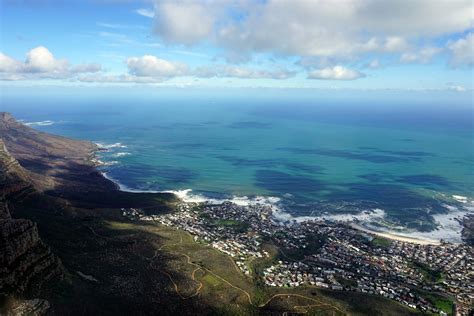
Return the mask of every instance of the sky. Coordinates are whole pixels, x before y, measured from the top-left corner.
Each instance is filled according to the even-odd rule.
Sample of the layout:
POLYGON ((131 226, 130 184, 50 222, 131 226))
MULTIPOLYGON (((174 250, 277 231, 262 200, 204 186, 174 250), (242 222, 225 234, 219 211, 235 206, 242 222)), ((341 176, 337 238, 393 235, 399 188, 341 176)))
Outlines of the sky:
POLYGON ((143 86, 230 88, 234 87, 369 90, 447 91, 472 95, 474 55, 473 5, 471 0, 242 0, 80 0, 0 0, 1 24, 0 59, 0 87, 39 86, 61 86, 120 87, 143 86))

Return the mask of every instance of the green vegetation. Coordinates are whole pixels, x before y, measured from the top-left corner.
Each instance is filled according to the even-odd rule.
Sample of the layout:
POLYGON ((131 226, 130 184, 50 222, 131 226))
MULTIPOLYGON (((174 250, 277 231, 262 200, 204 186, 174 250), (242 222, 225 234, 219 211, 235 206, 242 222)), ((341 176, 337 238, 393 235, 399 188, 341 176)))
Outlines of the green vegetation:
POLYGON ((86 195, 80 192, 76 193, 69 193, 64 197, 71 201, 74 206, 84 208, 140 208, 148 214, 157 214, 172 211, 179 200, 177 200, 175 195, 170 193, 139 193, 141 194, 121 191, 106 191, 104 192, 88 192, 86 195))
POLYGON ((306 239, 307 244, 306 248, 290 249, 280 249, 280 253, 279 258, 281 260, 286 260, 290 259, 295 260, 303 260, 307 256, 318 252, 320 248, 325 244, 326 238, 324 235, 316 234, 307 234, 306 239))
MULTIPOLYGON (((61 254, 61 259, 68 272, 66 280, 57 285, 45 290, 44 295, 60 313, 75 312, 79 314, 111 314, 128 313, 155 314, 159 313, 177 314, 181 311, 205 311, 211 314, 228 315, 255 315, 263 313, 304 313, 308 315, 337 315, 365 313, 372 314, 410 314, 409 310, 389 300, 360 294, 353 302, 346 299, 356 293, 340 292, 341 297, 334 297, 314 287, 282 288, 266 287, 256 274, 283 255, 276 246, 269 241, 263 245, 270 254, 270 258, 261 258, 248 263, 254 272, 253 277, 244 276, 230 257, 205 244, 196 242, 191 235, 183 231, 149 222, 131 222, 122 217, 120 210, 107 208, 63 208, 61 216, 54 215, 56 210, 50 211, 35 204, 31 206, 23 204, 17 214, 35 220, 38 224, 41 235, 55 253, 61 254), (76 271, 98 278, 99 282, 95 284, 80 277, 76 271), (360 310, 353 308, 364 297, 366 306, 360 310), (157 298, 166 303, 157 305, 152 302, 157 298), (75 304, 78 300, 86 303, 81 305, 75 304)), ((324 241, 323 236, 314 235, 309 241, 308 253, 317 250, 324 241)), ((216 220, 215 225, 238 228, 249 228, 245 222, 216 220)), ((146 195, 141 203, 160 204, 153 198, 161 198, 146 195)), ((304 252, 290 254, 305 256, 304 252)))
POLYGON ((449 315, 451 315, 453 310, 453 301, 448 298, 440 297, 442 296, 435 295, 431 295, 425 296, 427 300, 431 302, 434 306, 445 312, 449 315))
POLYGON ((342 277, 336 276, 336 279, 342 286, 347 287, 357 287, 358 284, 357 281, 349 279, 344 278, 342 277))
POLYGON ((413 264, 414 268, 418 270, 422 274, 425 281, 433 283, 437 283, 442 281, 443 280, 443 276, 441 272, 441 271, 431 269, 428 265, 414 260, 413 264))
POLYGON ((231 228, 236 231, 239 232, 244 233, 242 232, 247 232, 249 228, 249 224, 241 221, 228 219, 217 219, 212 221, 211 220, 211 224, 219 226, 227 227, 231 228))
POLYGON ((371 242, 371 243, 374 247, 387 248, 392 244, 392 241, 386 238, 381 237, 377 236, 371 242))
POLYGON ((420 296, 425 298, 427 300, 434 306, 443 311, 449 315, 453 315, 453 308, 454 304, 452 299, 446 296, 444 296, 430 292, 419 290, 414 291, 420 296))

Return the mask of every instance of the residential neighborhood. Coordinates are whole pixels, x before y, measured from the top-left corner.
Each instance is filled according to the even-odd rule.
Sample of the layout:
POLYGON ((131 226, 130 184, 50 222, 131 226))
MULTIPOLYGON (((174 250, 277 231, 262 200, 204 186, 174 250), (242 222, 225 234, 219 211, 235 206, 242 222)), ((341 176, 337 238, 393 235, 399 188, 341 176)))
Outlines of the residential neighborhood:
POLYGON ((342 291, 351 291, 379 295, 399 302, 411 308, 426 312, 444 315, 448 314, 467 315, 471 312, 474 295, 474 255, 472 247, 464 244, 442 243, 438 245, 418 244, 395 240, 383 239, 367 232, 358 230, 346 223, 336 221, 310 220, 301 222, 291 221, 281 222, 274 217, 272 207, 265 204, 260 204, 240 206, 230 202, 215 205, 211 204, 181 203, 177 212, 163 215, 144 215, 142 211, 137 209, 122 209, 123 215, 132 220, 154 221, 163 225, 176 227, 192 234, 195 241, 205 243, 232 258, 236 265, 245 276, 261 278, 268 287, 282 287, 312 286, 342 291), (265 259, 268 263, 263 271, 253 271, 251 263, 259 259, 265 259), (264 246, 269 244, 277 246, 281 255, 273 259, 264 246))

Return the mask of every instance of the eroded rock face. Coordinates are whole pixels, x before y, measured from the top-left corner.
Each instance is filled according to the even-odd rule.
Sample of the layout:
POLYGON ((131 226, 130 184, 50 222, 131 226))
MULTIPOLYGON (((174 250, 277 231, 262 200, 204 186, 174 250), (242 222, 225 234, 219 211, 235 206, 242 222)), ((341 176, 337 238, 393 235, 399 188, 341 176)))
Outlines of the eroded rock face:
POLYGON ((0 137, 0 193, 2 196, 9 197, 15 195, 26 195, 34 189, 30 179, 26 170, 22 168, 17 160, 11 155, 7 149, 5 144, 0 137))
POLYGON ((15 158, 10 155, 4 143, 0 140, 0 296, 7 296, 13 294, 20 294, 29 289, 39 288, 45 282, 63 273, 63 269, 60 261, 42 241, 39 237, 36 224, 26 219, 14 219, 9 210, 8 201, 12 199, 18 200, 34 192, 34 187, 30 182, 27 172, 23 169, 15 158))
POLYGON ((48 301, 43 299, 35 299, 31 300, 23 300, 14 302, 7 312, 6 311, 6 316, 15 316, 22 315, 39 316, 44 315, 49 311, 50 305, 48 301))
POLYGON ((0 221, 0 296, 7 296, 13 294, 20 294, 29 289, 34 290, 41 287, 43 283, 53 278, 62 274, 62 267, 60 261, 42 241, 39 237, 37 228, 35 224, 29 220, 23 219, 5 219, 0 221))

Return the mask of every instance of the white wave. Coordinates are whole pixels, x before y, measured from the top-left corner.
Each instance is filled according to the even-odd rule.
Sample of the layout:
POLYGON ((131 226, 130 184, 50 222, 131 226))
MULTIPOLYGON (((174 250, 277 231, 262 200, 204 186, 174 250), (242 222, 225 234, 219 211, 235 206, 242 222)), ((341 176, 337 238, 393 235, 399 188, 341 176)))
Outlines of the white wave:
POLYGON ((188 203, 201 203, 220 204, 226 202, 231 202, 241 206, 248 206, 257 204, 271 206, 273 213, 273 217, 279 222, 293 221, 298 222, 327 220, 332 221, 340 221, 350 223, 358 223, 369 230, 381 232, 428 242, 440 241, 442 239, 449 242, 458 243, 462 243, 461 232, 463 228, 460 222, 468 214, 474 214, 474 201, 470 200, 466 198, 466 204, 461 207, 444 205, 449 211, 447 214, 434 214, 433 218, 437 226, 435 230, 428 232, 421 232, 413 230, 409 231, 402 227, 380 227, 380 225, 374 226, 375 223, 379 223, 384 220, 386 214, 384 210, 377 208, 370 210, 363 211, 357 214, 339 213, 341 214, 326 214, 318 216, 294 216, 285 211, 280 205, 281 199, 277 197, 267 196, 258 196, 250 198, 246 196, 234 196, 228 199, 221 199, 209 198, 201 194, 192 193, 192 189, 156 191, 148 190, 138 190, 127 187, 103 172, 104 177, 116 183, 122 191, 137 193, 170 193, 174 194, 181 200, 188 203))
POLYGON ((346 222, 351 221, 356 221, 369 222, 378 221, 384 219, 385 215, 386 215, 384 210, 377 208, 372 210, 360 212, 359 214, 336 214, 324 215, 320 218, 332 221, 342 221, 346 222))
POLYGON ((111 166, 119 164, 119 162, 117 161, 105 161, 107 162, 100 161, 102 162, 102 166, 111 166))
POLYGON ((183 190, 173 190, 159 191, 165 193, 171 193, 175 194, 178 198, 185 202, 190 203, 201 203, 220 204, 226 202, 230 202, 240 206, 246 206, 255 205, 259 204, 272 206, 276 208, 276 206, 280 200, 278 197, 256 196, 257 197, 239 196, 233 196, 232 198, 224 199, 220 199, 210 198, 203 195, 199 194, 192 193, 192 189, 187 189, 183 190))
POLYGON ((467 197, 459 195, 452 195, 452 198, 457 201, 463 203, 467 203, 468 201, 467 197))
POLYGON ((437 226, 435 230, 428 232, 422 232, 414 231, 398 233, 401 235, 423 239, 439 240, 443 239, 443 240, 455 243, 462 243, 462 230, 463 228, 462 221, 465 216, 469 214, 474 214, 474 203, 466 199, 466 206, 460 207, 445 205, 449 212, 445 214, 434 214, 433 218, 437 226))
POLYGON ((127 146, 119 142, 111 144, 107 144, 99 142, 94 143, 98 146, 98 147, 107 149, 120 148, 127 148, 127 146))
POLYGON ((30 122, 23 122, 24 125, 31 126, 49 126, 55 124, 55 122, 50 120, 44 120, 46 121, 30 122))
POLYGON ((117 158, 123 157, 131 155, 131 153, 127 152, 119 152, 117 153, 112 155, 112 157, 117 158))
POLYGON ((465 216, 469 214, 474 214, 474 202, 466 198, 463 207, 448 205, 443 205, 448 209, 448 213, 444 214, 433 214, 433 219, 437 227, 433 230, 429 232, 422 232, 415 230, 408 230, 404 227, 391 227, 376 225, 381 223, 385 217, 385 211, 381 209, 375 209, 362 212, 358 214, 330 214, 318 216, 293 216, 280 208, 276 208, 273 214, 276 219, 280 221, 294 221, 298 222, 323 220, 336 221, 351 223, 357 222, 362 226, 374 232, 381 232, 398 236, 406 237, 430 242, 443 240, 455 243, 462 243, 462 230, 463 228, 462 221, 465 216))
POLYGON ((160 193, 164 191, 141 190, 133 189, 121 183, 116 179, 111 176, 106 172, 101 171, 102 176, 107 179, 113 182, 118 186, 120 191, 126 192, 137 193, 160 193))
POLYGON ((326 220, 330 221, 353 222, 357 221, 364 222, 371 222, 378 221, 382 220, 385 216, 385 211, 381 209, 376 209, 363 211, 357 214, 346 213, 334 214, 325 214, 317 216, 294 216, 285 211, 278 207, 274 213, 274 217, 278 220, 283 221, 293 221, 297 222, 314 221, 326 220))

